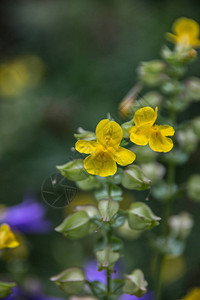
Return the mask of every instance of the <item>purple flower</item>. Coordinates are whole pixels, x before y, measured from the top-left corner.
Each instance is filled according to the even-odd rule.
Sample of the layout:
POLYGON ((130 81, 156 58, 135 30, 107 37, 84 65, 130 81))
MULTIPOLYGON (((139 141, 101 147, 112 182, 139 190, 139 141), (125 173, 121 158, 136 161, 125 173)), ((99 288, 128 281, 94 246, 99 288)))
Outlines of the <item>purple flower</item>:
MULTIPOLYGON (((97 262, 93 260, 91 260, 85 264, 84 270, 86 277, 88 281, 99 281, 105 285, 106 285, 106 270, 100 271, 99 273, 97 262)), ((138 298, 138 297, 126 294, 122 294, 118 299, 119 300, 155 300, 155 296, 153 292, 148 291, 145 295, 140 298, 138 298)), ((112 279, 119 278, 121 274, 120 273, 121 268, 118 263, 115 268, 114 267, 115 271, 112 275, 112 279)))
POLYGON ((139 298, 133 295, 123 294, 120 296, 118 300, 155 300, 155 294, 152 292, 148 291, 146 294, 139 298))
POLYGON ((46 210, 44 206, 36 201, 34 197, 29 197, 27 200, 27 198, 21 203, 17 205, 9 207, 5 209, 1 209, 0 212, 0 223, 6 223, 10 225, 10 226, 13 230, 17 230, 23 233, 40 233, 42 234, 47 232, 51 230, 51 223, 48 221, 44 219, 46 212, 46 210))
POLYGON ((16 287, 13 289, 13 293, 9 296, 3 299, 6 300, 65 300, 60 298, 49 297, 45 295, 40 291, 31 292, 27 292, 22 289, 18 287, 16 287))
MULTIPOLYGON (((98 271, 98 265, 96 261, 94 260, 90 260, 92 261, 89 261, 85 264, 84 269, 85 274, 88 281, 99 281, 104 284, 106 284, 107 279, 106 278, 106 270, 98 271)), ((114 273, 112 275, 112 279, 119 278, 119 267, 117 266, 113 269, 115 269, 114 273)))

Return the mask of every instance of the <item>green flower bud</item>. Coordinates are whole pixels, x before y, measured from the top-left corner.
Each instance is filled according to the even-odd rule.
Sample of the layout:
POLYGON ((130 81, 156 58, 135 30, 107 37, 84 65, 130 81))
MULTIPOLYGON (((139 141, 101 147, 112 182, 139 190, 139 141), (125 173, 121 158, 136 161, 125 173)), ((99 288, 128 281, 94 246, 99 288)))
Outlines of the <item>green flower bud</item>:
POLYGON ((142 62, 138 69, 139 79, 146 84, 150 86, 155 86, 159 85, 166 79, 166 75, 164 73, 166 67, 165 63, 160 60, 151 60, 153 61, 146 62, 142 62))
POLYGON ((79 139, 83 139, 88 141, 93 140, 97 139, 96 138, 96 137, 95 133, 88 131, 84 130, 83 128, 79 127, 78 129, 78 133, 73 135, 75 136, 75 138, 79 139))
POLYGON ((131 229, 128 224, 128 222, 126 219, 124 223, 121 227, 119 227, 117 231, 118 231, 119 235, 125 238, 133 240, 138 238, 141 234, 141 231, 131 229))
POLYGON ((200 202, 200 174, 195 174, 191 176, 189 180, 187 185, 188 191, 189 196, 194 200, 198 202, 200 202))
POLYGON ((138 166, 134 165, 129 165, 124 171, 122 177, 122 184, 124 187, 128 189, 141 190, 149 189, 151 181, 146 177, 138 166))
POLYGON ((58 287, 64 292, 69 295, 76 295, 81 293, 83 292, 86 281, 85 275, 84 273, 81 269, 77 268, 70 268, 57 275, 50 278, 51 281, 55 282, 58 287))
POLYGON ((98 270, 101 271, 102 269, 106 269, 113 270, 113 268, 115 264, 120 257, 120 253, 119 252, 115 252, 110 249, 111 248, 105 248, 107 249, 97 251, 96 253, 96 257, 98 262, 98 270))
POLYGON ((178 239, 186 239, 189 235, 191 231, 194 224, 194 222, 192 216, 192 215, 186 212, 183 212, 178 215, 175 215, 171 216, 168 222, 170 230, 170 235, 178 239))
POLYGON ((84 167, 83 160, 81 159, 77 159, 72 161, 71 161, 63 165, 57 166, 56 166, 59 171, 60 171, 63 176, 72 181, 80 181, 85 179, 89 177, 89 175, 85 169, 84 167))
POLYGON ((101 186, 99 182, 97 181, 95 176, 93 176, 89 175, 86 179, 79 181, 76 182, 76 184, 78 187, 80 189, 84 191, 88 191, 93 189, 95 188, 99 188, 101 186))
POLYGON ((129 120, 131 121, 126 122, 121 125, 121 127, 123 131, 123 137, 125 138, 129 138, 130 134, 130 129, 133 125, 133 120, 129 120))
POLYGON ((119 203, 115 201, 109 199, 107 200, 102 200, 100 201, 98 206, 99 208, 99 210, 104 222, 109 222, 116 213, 118 212, 119 208, 119 203))
POLYGON ((136 202, 132 204, 128 210, 128 223, 130 227, 131 228, 137 230, 144 230, 151 229, 156 226, 159 225, 159 220, 161 220, 161 218, 155 215, 150 208, 150 207, 145 204, 141 202, 136 202))
POLYGON ((0 282, 0 299, 3 299, 9 296, 12 292, 12 287, 13 289, 16 285, 15 283, 11 282, 10 283, 4 282, 0 282))
POLYGON ((156 183, 160 181, 163 177, 164 176, 166 171, 165 167, 161 164, 157 162, 152 162, 145 164, 141 165, 141 168, 144 174, 150 179, 152 183, 156 183))
POLYGON ((181 147, 186 153, 190 153, 196 150, 198 143, 198 138, 196 134, 195 134, 193 129, 191 128, 184 128, 184 130, 181 130, 177 132, 176 137, 178 142, 181 147))
POLYGON ((81 238, 88 234, 90 227, 90 219, 88 215, 85 211, 79 211, 67 217, 59 226, 55 228, 55 230, 62 233, 67 237, 71 239, 76 239, 81 238))
POLYGON ((139 269, 137 269, 130 274, 131 275, 126 275, 125 283, 123 287, 123 292, 127 294, 134 295, 138 297, 142 297, 147 291, 146 286, 147 288, 147 283, 144 277, 144 276, 143 272, 139 269))

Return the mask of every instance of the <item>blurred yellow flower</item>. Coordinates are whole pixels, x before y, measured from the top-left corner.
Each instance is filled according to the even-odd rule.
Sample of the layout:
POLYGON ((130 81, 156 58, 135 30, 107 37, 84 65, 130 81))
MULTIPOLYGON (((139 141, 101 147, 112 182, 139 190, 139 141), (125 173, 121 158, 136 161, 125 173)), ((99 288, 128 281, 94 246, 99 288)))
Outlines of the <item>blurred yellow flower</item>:
POLYGON ((200 40, 199 38, 200 28, 198 23, 191 19, 185 18, 183 17, 176 20, 173 25, 172 30, 174 34, 170 33, 167 33, 167 39, 171 42, 176 44, 179 45, 187 47, 196 47, 194 48, 200 47, 200 40))
POLYGON ((199 300, 200 298, 200 288, 198 287, 193 289, 183 298, 181 299, 183 300, 199 300))
POLYGON ((157 118, 157 106, 155 110, 155 111, 150 107, 145 107, 140 109, 136 112, 134 116, 134 120, 135 126, 133 126, 130 130, 130 140, 134 143, 138 145, 146 145, 149 143, 150 148, 155 151, 160 152, 169 152, 173 147, 173 143, 171 139, 166 136, 173 136, 175 131, 174 130, 172 126, 166 125, 158 126, 160 125, 154 125, 155 122, 157 118))
POLYGON ((8 225, 4 223, 0 227, 0 250, 6 248, 14 248, 18 246, 19 246, 19 242, 16 240, 15 236, 11 230, 10 229, 9 225, 8 225))
POLYGON ((37 86, 38 83, 41 79, 43 75, 44 71, 44 65, 42 61, 39 57, 33 55, 29 55, 19 58, 15 59, 12 61, 4 63, 0 65, 0 94, 6 97, 15 97, 20 95, 28 88, 37 86))
POLYGON ((100 121, 96 128, 96 133, 97 141, 92 141, 78 140, 75 146, 76 150, 81 153, 90 154, 84 161, 84 166, 88 173, 94 175, 98 175, 104 177, 116 174, 117 168, 116 163, 123 166, 130 164, 135 160, 135 154, 131 151, 120 146, 119 146, 121 141, 123 137, 123 132, 119 124, 113 121, 109 121, 108 119, 103 119, 105 120, 100 121))

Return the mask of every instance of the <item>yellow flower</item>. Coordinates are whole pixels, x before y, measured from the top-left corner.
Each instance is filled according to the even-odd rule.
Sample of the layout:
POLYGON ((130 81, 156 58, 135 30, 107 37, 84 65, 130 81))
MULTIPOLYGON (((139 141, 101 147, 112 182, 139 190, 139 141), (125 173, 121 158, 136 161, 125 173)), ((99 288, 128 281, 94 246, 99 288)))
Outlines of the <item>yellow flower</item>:
POLYGON ((199 300, 200 298, 200 288, 198 287, 199 288, 195 288, 190 291, 182 300, 199 300))
POLYGON ((184 17, 176 20, 173 25, 172 30, 174 34, 171 33, 167 33, 167 39, 171 42, 176 44, 179 45, 187 47, 196 47, 194 48, 200 47, 200 40, 199 38, 200 28, 198 23, 191 19, 185 18, 184 17))
POLYGON ((116 163, 123 166, 130 164, 135 160, 135 154, 129 150, 119 146, 121 141, 123 137, 123 132, 119 124, 113 121, 109 121, 108 119, 103 119, 105 120, 100 121, 96 128, 96 133, 97 141, 89 141, 81 140, 77 141, 75 147, 77 151, 81 153, 90 154, 84 161, 84 166, 88 173, 94 175, 98 175, 104 177, 116 174, 117 168, 116 163))
POLYGON ((145 107, 140 109, 136 112, 134 116, 134 120, 135 126, 133 126, 130 130, 130 140, 134 143, 138 145, 146 145, 149 143, 150 148, 155 151, 160 152, 168 152, 172 149, 173 145, 173 143, 171 139, 166 136, 173 136, 175 131, 172 127, 168 125, 164 125, 160 126, 158 125, 154 125, 155 122, 157 118, 157 106, 155 110, 155 111, 150 107, 145 107))
POLYGON ((14 248, 18 246, 19 246, 19 242, 16 240, 15 236, 11 230, 10 229, 9 225, 5 224, 2 224, 0 227, 0 250, 6 248, 14 248))

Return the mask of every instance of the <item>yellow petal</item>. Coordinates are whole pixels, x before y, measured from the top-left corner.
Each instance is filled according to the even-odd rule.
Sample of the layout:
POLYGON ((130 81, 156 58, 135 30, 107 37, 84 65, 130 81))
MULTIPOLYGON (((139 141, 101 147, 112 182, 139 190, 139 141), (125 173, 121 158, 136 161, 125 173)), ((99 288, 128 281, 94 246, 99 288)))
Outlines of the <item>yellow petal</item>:
POLYGON ((175 35, 171 33, 166 33, 166 39, 170 42, 175 44, 178 43, 178 37, 175 35))
POLYGON ((96 128, 96 130, 97 142, 101 144, 105 147, 115 147, 119 146, 123 136, 123 132, 122 129, 119 124, 113 121, 109 121, 108 119, 103 119, 105 120, 100 121, 96 128))
POLYGON ((163 136, 173 136, 175 132, 175 131, 172 126, 166 125, 155 125, 154 128, 156 128, 160 131, 163 136))
POLYGON ((136 112, 134 116, 134 122, 137 127, 145 125, 149 125, 152 126, 157 118, 157 106, 155 110, 155 111, 150 107, 145 107, 143 108, 142 108, 137 111, 136 112))
POLYGON ((114 156, 114 160, 120 165, 125 166, 132 163, 135 160, 136 156, 133 152, 129 150, 119 146, 119 147, 114 156))
POLYGON ((181 300, 199 300, 200 298, 200 288, 198 287, 194 288, 181 300))
POLYGON ((139 127, 133 126, 130 130, 130 138, 131 142, 132 142, 138 145, 147 145, 148 141, 147 129, 145 126, 145 130, 143 126, 139 127))
POLYGON ((78 152, 88 154, 94 152, 97 146, 97 142, 96 141, 92 141, 78 140, 75 145, 75 148, 78 152))
POLYGON ((174 33, 180 36, 180 35, 187 34, 192 37, 198 37, 199 35, 199 24, 195 21, 191 19, 185 18, 184 17, 176 20, 173 25, 172 29, 174 33))
POLYGON ((117 170, 117 166, 112 156, 108 152, 96 151, 95 152, 88 156, 84 161, 84 166, 87 172, 93 175, 98 175, 104 177, 108 176, 113 175, 115 174, 117 170))
POLYGON ((19 244, 19 243, 16 239, 13 233, 10 229, 9 225, 5 224, 2 224, 0 228, 0 249, 7 248, 14 248, 18 246, 19 244))
POLYGON ((152 150, 159 152, 169 152, 173 147, 173 143, 171 139, 166 137, 162 135, 160 131, 156 130, 154 130, 151 134, 149 140, 149 145, 152 150))

